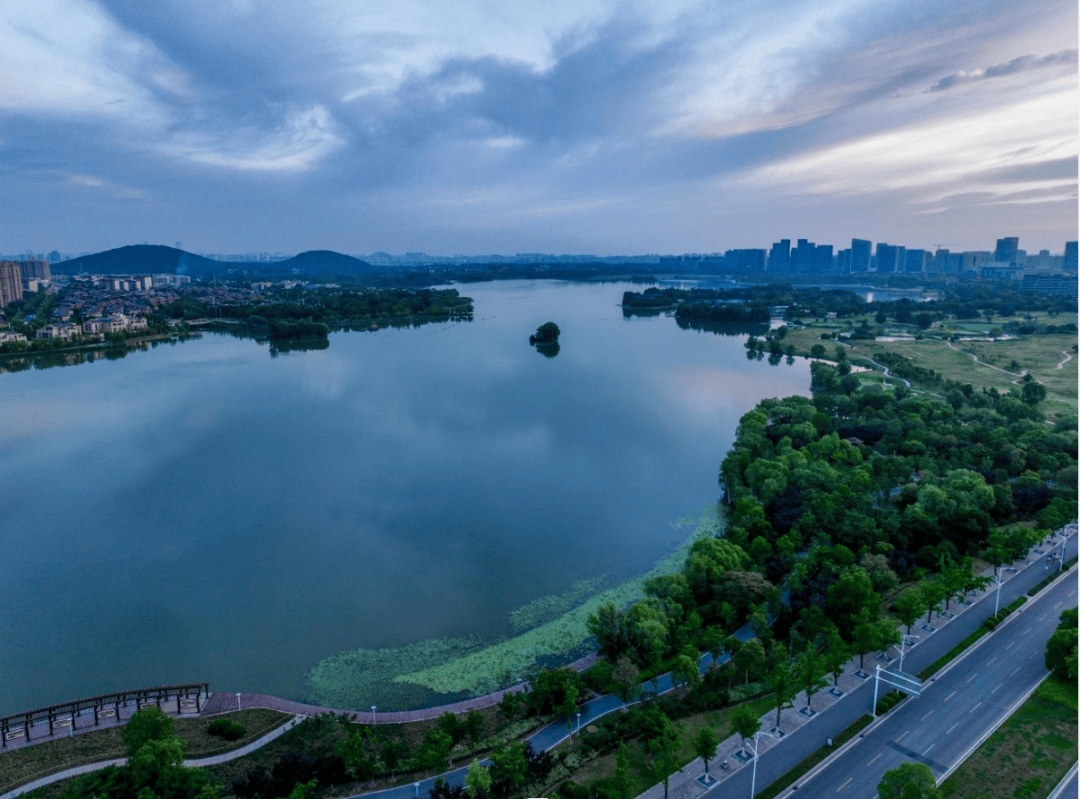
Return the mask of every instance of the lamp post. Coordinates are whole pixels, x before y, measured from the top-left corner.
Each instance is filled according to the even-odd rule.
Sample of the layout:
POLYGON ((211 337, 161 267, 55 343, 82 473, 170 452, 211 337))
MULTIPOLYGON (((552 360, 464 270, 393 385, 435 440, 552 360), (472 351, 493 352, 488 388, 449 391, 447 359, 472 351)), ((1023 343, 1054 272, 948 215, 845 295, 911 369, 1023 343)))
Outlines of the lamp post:
POLYGON ((577 714, 576 712, 577 722, 577 731, 580 738, 580 726, 581 714, 579 711, 577 714))
POLYGON ((242 710, 241 709, 241 693, 236 693, 236 694, 238 705, 238 711, 242 710))
POLYGON ((910 636, 902 635, 901 638, 900 656, 899 667, 899 671, 902 672, 903 670, 903 664, 905 649, 906 640, 908 637, 917 638, 916 636, 910 636))
POLYGON ((1000 596, 1000 592, 1002 581, 999 577, 995 576, 994 579, 997 585, 996 593, 995 608, 995 616, 999 610, 1000 596))
POLYGON ((372 705, 371 707, 372 715, 372 724, 375 725, 376 723, 376 717, 375 713, 376 711, 376 705, 372 705))
POLYGON ((1062 530, 1061 553, 1059 559, 1059 572, 1063 569, 1065 550, 1065 546, 1067 539, 1067 535, 1065 529, 1062 530))
POLYGON ((419 791, 420 783, 418 782, 414 782, 414 788, 416 799, 419 799, 419 791))
POLYGON ((774 737, 769 733, 759 730, 754 734, 754 759, 752 771, 751 793, 750 794, 751 799, 754 797, 756 788, 756 772, 759 749, 759 736, 766 735, 770 737, 774 737))

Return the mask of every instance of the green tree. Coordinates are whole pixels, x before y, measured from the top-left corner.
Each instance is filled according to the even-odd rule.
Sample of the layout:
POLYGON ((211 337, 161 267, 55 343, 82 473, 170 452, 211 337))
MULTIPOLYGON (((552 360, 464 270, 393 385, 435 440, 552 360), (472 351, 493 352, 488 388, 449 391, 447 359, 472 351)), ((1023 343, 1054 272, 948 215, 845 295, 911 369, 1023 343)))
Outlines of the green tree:
POLYGON ((940 799, 940 793, 937 789, 936 782, 929 767, 921 763, 906 762, 897 768, 886 772, 878 785, 878 796, 882 799, 940 799))
POLYGON ((610 602, 598 608, 595 614, 590 613, 587 620, 587 628, 591 636, 597 640, 599 653, 613 663, 617 661, 621 656, 630 652, 632 647, 631 634, 626 615, 610 602))
POLYGON ((734 655, 733 660, 736 667, 744 671, 744 682, 749 683, 749 673, 759 674, 766 666, 766 654, 761 641, 757 638, 753 638, 746 641, 734 655))
POLYGON ((514 788, 522 786, 526 780, 528 763, 524 743, 513 741, 497 745, 491 755, 491 773, 493 780, 506 784, 514 788))
POLYGON ((414 758, 419 768, 424 769, 441 771, 445 766, 449 766, 449 756, 454 744, 452 738, 446 733, 440 729, 435 728, 428 730, 420 744, 414 752, 414 758))
POLYGON ((492 777, 487 768, 480 764, 478 760, 474 759, 469 766, 464 780, 466 793, 473 799, 483 799, 488 793, 491 787, 492 777))
POLYGON ((610 794, 610 799, 632 799, 632 781, 630 775, 630 769, 625 742, 620 742, 616 757, 615 766, 611 776, 608 781, 608 786, 610 794))
POLYGON ((829 616, 843 629, 849 620, 856 618, 861 610, 866 610, 875 617, 880 598, 874 589, 872 581, 868 573, 863 568, 855 567, 840 576, 841 577, 827 591, 829 616))
POLYGON ((159 707, 152 705, 143 708, 131 717, 121 730, 121 738, 126 747, 128 758, 133 757, 138 750, 145 744, 151 741, 163 741, 173 736, 174 722, 172 718, 164 713, 159 707))
POLYGON ((906 626, 908 636, 911 632, 911 627, 919 617, 924 607, 923 599, 917 586, 904 591, 894 600, 893 609, 900 621, 906 626))
POLYGON ((1075 608, 1062 613, 1058 626, 1048 641, 1046 648, 1044 661, 1047 668, 1059 679, 1075 684, 1077 680, 1078 658, 1078 612, 1075 608))
POLYGON ((719 742, 719 738, 713 729, 708 726, 702 726, 693 740, 693 746, 696 756, 702 759, 704 764, 705 774, 708 775, 708 764, 710 759, 714 756, 719 742))
POLYGON ((344 760, 346 767, 354 779, 362 781, 372 779, 377 772, 376 764, 368 745, 369 728, 361 726, 350 730, 347 738, 336 746, 336 752, 344 760))
POLYGON ((638 696, 641 690, 640 679, 640 670, 629 658, 624 656, 617 661, 612 672, 611 683, 613 692, 625 703, 638 696))
POLYGON ((380 758, 385 768, 391 771, 392 780, 396 769, 401 762, 402 757, 405 753, 407 748, 404 742, 399 740, 389 740, 384 743, 380 750, 380 758))
POLYGON ((927 610, 927 625, 931 620, 933 612, 939 609, 942 602, 946 599, 947 590, 941 581, 935 580, 927 580, 922 583, 919 588, 919 593, 923 603, 923 609, 927 610))
POLYGON ((1035 406, 1046 398, 1047 390, 1044 384, 1032 381, 1030 382, 1025 382, 1022 388, 1021 395, 1022 401, 1031 406, 1035 406))
POLYGON ((647 767, 650 778, 662 782, 664 786, 664 798, 668 799, 668 791, 670 776, 680 767, 679 754, 681 735, 678 726, 665 716, 660 715, 661 722, 658 729, 645 741, 645 747, 650 759, 647 767))
POLYGON ((735 709, 730 718, 734 732, 742 738, 744 748, 747 746, 746 741, 752 738, 761 728, 761 722, 757 715, 746 705, 741 705, 735 709))
POLYGON ((573 714, 576 709, 576 702, 582 691, 581 678, 575 671, 568 669, 553 669, 541 672, 531 683, 531 689, 528 695, 529 706, 538 714, 573 714))
POLYGON ((672 678, 674 686, 686 685, 692 688, 700 684, 701 681, 700 672, 697 660, 687 655, 680 655, 676 660, 672 670, 672 678))
POLYGON ((824 678, 825 668, 825 658, 817 653, 815 646, 812 642, 808 642, 805 649, 796 660, 795 669, 800 688, 806 692, 807 707, 809 708, 812 695, 828 685, 824 678))
POLYGON ((834 627, 827 635, 824 653, 825 657, 825 666, 834 679, 834 688, 838 683, 838 679, 851 655, 850 647, 844 641, 838 629, 834 627))
POLYGON ((779 727, 782 709, 791 706, 791 702, 799 690, 797 677, 793 663, 782 645, 777 644, 773 649, 771 668, 766 678, 773 697, 773 703, 777 710, 776 725, 779 727))
POLYGON ((530 343, 537 344, 548 344, 557 342, 561 332, 557 324, 549 321, 538 327, 535 334, 530 337, 530 343))

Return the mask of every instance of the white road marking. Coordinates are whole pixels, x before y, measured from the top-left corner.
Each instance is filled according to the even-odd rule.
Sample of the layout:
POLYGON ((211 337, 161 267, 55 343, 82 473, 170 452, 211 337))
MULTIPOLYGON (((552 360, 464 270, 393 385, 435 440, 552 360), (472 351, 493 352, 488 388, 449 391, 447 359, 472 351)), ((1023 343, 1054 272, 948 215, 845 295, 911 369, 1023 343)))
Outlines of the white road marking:
POLYGON ((989 665, 993 663, 997 658, 997 656, 994 657, 987 661, 987 665, 989 665))
POLYGON ((924 756, 937 744, 931 744, 931 745, 928 749, 924 751, 923 756, 924 756))
POLYGON ((920 719, 920 722, 923 721, 935 712, 933 709, 932 709, 920 719))
POLYGON ((992 694, 996 692, 1002 685, 1004 683, 999 683, 990 693, 992 694))
POLYGON ((842 785, 838 787, 836 792, 838 793, 844 789, 853 779, 853 777, 849 777, 842 785))
POLYGON ((1015 644, 1015 642, 1011 642, 1004 648, 1007 650, 1014 646, 1015 644))
POLYGON ((969 713, 974 712, 976 708, 980 706, 982 703, 980 700, 976 705, 972 707, 969 713))
POLYGON ((1019 671, 1021 667, 1019 666, 1011 672, 1009 676, 1011 676, 1015 675, 1017 671, 1019 671))
POLYGON ((872 765, 875 761, 881 757, 882 753, 879 752, 879 753, 872 758, 867 764, 867 766, 868 766, 872 765))
POLYGON ((966 681, 965 680, 966 685, 978 677, 978 673, 974 674, 966 681))
POLYGON ((909 731, 905 730, 896 740, 896 744, 897 743, 901 740, 907 735, 909 731))
POLYGON ((946 735, 950 733, 958 726, 960 722, 957 722, 951 727, 947 730, 946 735))
POLYGON ((949 701, 952 697, 956 695, 957 691, 954 691, 948 695, 943 701, 945 702, 949 701))

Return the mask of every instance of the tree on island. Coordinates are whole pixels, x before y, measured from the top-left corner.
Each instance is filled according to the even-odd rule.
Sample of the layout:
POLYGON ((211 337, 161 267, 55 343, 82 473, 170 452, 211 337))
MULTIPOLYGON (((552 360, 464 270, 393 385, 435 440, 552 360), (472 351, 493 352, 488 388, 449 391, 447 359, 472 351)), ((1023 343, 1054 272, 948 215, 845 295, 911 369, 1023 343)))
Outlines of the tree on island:
POLYGON ((536 333, 530 336, 530 344, 536 345, 557 343, 561 331, 555 322, 546 322, 537 329, 536 333))

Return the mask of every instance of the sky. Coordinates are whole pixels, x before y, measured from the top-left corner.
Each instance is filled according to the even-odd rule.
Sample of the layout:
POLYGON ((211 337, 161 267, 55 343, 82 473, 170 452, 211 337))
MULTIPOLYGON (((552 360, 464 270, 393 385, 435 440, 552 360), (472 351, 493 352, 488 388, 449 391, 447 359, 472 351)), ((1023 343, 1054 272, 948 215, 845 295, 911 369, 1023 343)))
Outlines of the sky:
POLYGON ((1077 236, 1077 3, 1071 0, 891 0, 549 0, 537 4, 480 0, 0 0, 0 179, 7 190, 0 217, 0 251, 92 252, 144 241, 205 253, 283 252, 330 249, 353 254, 418 251, 439 255, 523 252, 617 254, 707 252, 766 246, 781 237, 847 246, 854 237, 934 249, 989 250, 998 237, 1019 236, 1021 249, 1058 251, 1077 236))

